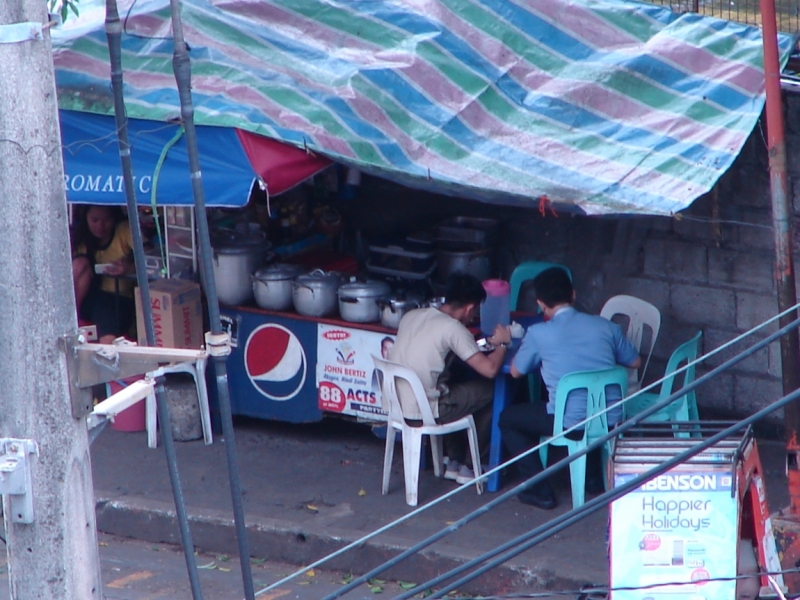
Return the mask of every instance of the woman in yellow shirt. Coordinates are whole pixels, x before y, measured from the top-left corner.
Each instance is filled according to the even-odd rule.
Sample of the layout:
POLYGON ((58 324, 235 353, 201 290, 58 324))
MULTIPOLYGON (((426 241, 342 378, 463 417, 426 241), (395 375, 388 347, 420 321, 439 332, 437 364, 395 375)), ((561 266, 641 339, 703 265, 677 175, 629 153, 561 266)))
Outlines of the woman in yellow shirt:
POLYGON ((128 279, 115 279, 134 272, 132 241, 129 225, 118 207, 91 205, 83 208, 72 236, 73 254, 73 274, 76 303, 79 317, 97 326, 99 337, 109 336, 114 337, 127 334, 132 325, 135 314, 133 295, 134 282, 128 279))

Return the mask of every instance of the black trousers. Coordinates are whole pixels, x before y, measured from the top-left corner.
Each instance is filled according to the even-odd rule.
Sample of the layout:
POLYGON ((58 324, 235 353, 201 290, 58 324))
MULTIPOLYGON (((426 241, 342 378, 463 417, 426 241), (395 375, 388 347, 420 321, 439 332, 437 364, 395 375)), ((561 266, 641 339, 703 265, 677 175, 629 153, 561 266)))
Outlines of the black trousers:
MULTIPOLYGON (((516 456, 539 444, 541 437, 553 435, 554 417, 546 412, 546 402, 538 401, 511 405, 502 411, 499 421, 503 444, 510 455, 516 456)), ((538 452, 534 452, 515 463, 520 473, 524 479, 528 479, 541 472, 543 468, 538 452)), ((587 478, 602 477, 602 454, 600 449, 588 453, 587 458, 587 478)), ((545 480, 538 485, 535 489, 541 492, 553 491, 549 482, 545 480)), ((571 439, 576 440, 582 439, 583 431, 575 431, 566 435, 571 439)))

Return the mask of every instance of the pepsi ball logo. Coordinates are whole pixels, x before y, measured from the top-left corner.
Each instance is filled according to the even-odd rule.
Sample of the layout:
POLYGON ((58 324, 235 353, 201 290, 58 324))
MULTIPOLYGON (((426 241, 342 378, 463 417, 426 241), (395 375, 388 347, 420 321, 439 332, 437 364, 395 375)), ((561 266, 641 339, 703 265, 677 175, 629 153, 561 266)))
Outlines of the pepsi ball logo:
POLYGON ((253 386, 264 396, 275 401, 286 401, 296 396, 305 383, 307 375, 307 361, 305 352, 299 340, 289 329, 277 324, 267 324, 258 327, 250 334, 245 345, 244 360, 246 372, 253 386))

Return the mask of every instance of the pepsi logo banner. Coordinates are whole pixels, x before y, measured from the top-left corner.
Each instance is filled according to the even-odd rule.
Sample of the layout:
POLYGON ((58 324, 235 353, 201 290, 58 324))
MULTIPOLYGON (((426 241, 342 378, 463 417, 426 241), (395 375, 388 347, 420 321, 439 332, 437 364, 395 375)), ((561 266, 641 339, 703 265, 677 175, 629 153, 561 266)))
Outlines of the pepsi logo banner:
POLYGON ((296 396, 302 388, 306 380, 308 368, 308 362, 305 350, 296 335, 284 326, 272 323, 259 326, 253 330, 246 342, 244 361, 246 372, 252 384, 259 393, 272 401, 286 401, 296 396))
POLYGON ((387 416, 382 407, 379 388, 374 377, 374 367, 371 355, 387 357, 388 350, 394 343, 394 338, 385 334, 369 331, 319 324, 318 329, 316 373, 317 377, 318 405, 321 410, 379 420, 386 420, 387 416))

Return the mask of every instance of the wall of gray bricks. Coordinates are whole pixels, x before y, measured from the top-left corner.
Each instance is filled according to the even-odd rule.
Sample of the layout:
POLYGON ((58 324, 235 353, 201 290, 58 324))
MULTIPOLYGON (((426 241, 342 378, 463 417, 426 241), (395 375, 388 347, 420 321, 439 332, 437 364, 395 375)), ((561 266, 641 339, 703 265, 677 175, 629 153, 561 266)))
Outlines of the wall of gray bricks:
MULTIPOLYGON (((678 218, 660 217, 591 217, 543 212, 533 208, 500 207, 414 191, 374 178, 366 178, 358 201, 350 206, 347 217, 351 226, 369 238, 381 240, 383 235, 429 228, 444 218, 459 214, 494 217, 501 221, 501 234, 496 260, 496 275, 508 278, 516 265, 525 260, 545 260, 566 264, 573 272, 580 308, 596 314, 611 295, 626 293, 652 302, 662 312, 662 330, 655 347, 648 379, 661 375, 671 352, 698 331, 703 331, 702 352, 710 352, 777 313, 773 267, 773 241, 766 148, 760 123, 730 170, 718 181, 717 192, 700 198, 678 218)), ((779 346, 775 343, 697 391, 701 414, 722 417, 748 414, 781 395, 779 346)), ((800 176, 800 97, 790 96, 786 101, 786 131, 791 180, 800 176)), ((749 343, 744 342, 708 360, 698 374, 718 365, 749 343)), ((791 193, 795 214, 800 214, 800 188, 791 193)), ((782 415, 776 414, 771 423, 779 425, 782 415)), ((763 331, 775 331, 775 325, 763 331)))

